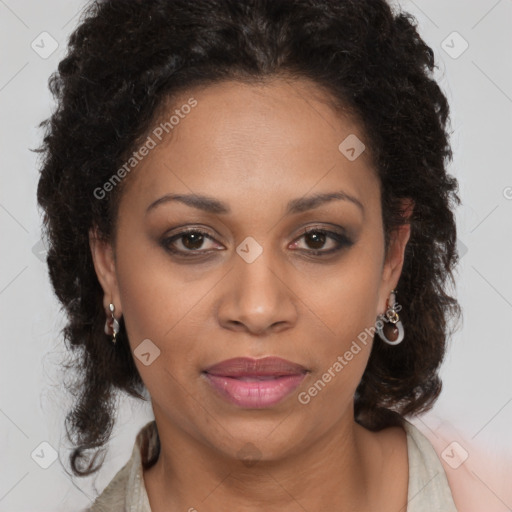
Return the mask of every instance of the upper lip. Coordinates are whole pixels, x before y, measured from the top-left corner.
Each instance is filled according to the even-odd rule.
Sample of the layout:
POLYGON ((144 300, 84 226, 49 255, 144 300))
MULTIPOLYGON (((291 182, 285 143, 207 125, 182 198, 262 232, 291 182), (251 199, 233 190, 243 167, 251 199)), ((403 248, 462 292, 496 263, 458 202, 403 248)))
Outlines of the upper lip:
POLYGON ((276 376, 296 375, 306 373, 307 369, 296 363, 277 357, 267 357, 256 359, 245 357, 238 357, 219 362, 205 369, 204 372, 213 375, 231 377, 235 378, 240 377, 276 376))

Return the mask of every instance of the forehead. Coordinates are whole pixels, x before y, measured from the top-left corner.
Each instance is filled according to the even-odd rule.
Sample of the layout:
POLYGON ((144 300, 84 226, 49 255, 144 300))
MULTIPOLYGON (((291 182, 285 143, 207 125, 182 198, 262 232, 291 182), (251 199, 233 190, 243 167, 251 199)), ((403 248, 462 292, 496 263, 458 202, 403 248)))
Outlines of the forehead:
POLYGON ((138 186, 127 187, 147 202, 158 195, 176 189, 188 193, 192 192, 212 194, 214 190, 231 197, 233 193, 290 191, 294 197, 312 191, 317 187, 337 187, 342 183, 353 195, 364 195, 377 185, 369 147, 359 126, 348 114, 334 108, 330 97, 320 88, 311 82, 278 79, 262 84, 250 84, 234 81, 224 82, 183 92, 161 107, 159 118, 146 134, 155 146, 138 162, 131 181, 138 186))

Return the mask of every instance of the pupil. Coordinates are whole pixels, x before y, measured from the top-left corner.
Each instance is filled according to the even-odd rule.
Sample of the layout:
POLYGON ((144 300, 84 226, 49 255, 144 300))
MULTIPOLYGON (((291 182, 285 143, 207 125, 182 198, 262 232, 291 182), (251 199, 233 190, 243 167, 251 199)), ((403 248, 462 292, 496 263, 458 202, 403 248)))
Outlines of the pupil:
POLYGON ((189 249, 196 249, 200 248, 203 242, 203 236, 202 234, 194 233, 189 233, 184 236, 183 241, 183 245, 189 249), (189 243, 189 241, 191 238, 193 242, 189 243), (194 243, 198 245, 194 247, 194 243))
POLYGON ((308 233, 307 236, 310 240, 312 239, 313 240, 313 244, 317 243, 319 245, 317 246, 312 247, 316 249, 322 248, 325 242, 325 234, 317 232, 311 232, 313 233, 308 233))

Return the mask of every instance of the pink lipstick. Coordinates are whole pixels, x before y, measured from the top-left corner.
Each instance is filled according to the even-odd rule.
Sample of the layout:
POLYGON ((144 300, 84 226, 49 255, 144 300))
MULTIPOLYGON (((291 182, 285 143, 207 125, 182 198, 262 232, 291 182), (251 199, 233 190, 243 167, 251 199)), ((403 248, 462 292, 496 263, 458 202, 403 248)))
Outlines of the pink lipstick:
POLYGON ((298 387, 308 372, 303 366, 277 357, 267 357, 259 359, 241 357, 223 361, 207 368, 203 372, 209 383, 218 394, 231 403, 243 408, 265 408, 273 406, 282 400, 298 387))

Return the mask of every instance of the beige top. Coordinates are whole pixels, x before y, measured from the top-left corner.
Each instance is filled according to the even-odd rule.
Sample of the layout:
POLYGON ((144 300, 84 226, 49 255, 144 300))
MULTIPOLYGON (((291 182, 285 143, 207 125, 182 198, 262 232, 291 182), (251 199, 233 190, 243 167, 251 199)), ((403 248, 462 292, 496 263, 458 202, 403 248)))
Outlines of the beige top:
MULTIPOLYGON (((444 470, 436 453, 430 442, 412 423, 405 421, 404 426, 406 430, 409 468, 408 497, 408 506, 406 512, 457 512, 444 470)), ((154 419, 141 429, 137 436, 130 460, 118 472, 87 512, 151 512, 150 506, 144 483, 142 461, 153 457, 158 449, 158 437, 154 419)))

